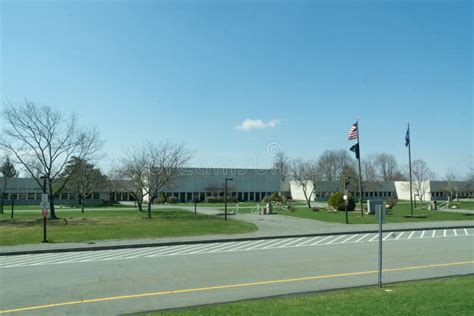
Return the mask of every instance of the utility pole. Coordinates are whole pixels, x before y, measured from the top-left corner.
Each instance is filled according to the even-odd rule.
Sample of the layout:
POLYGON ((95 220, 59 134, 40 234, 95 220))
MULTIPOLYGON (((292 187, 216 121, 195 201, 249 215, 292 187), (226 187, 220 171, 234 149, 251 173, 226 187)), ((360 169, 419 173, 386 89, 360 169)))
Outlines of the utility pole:
POLYGON ((229 181, 233 181, 233 178, 227 178, 226 176, 225 181, 225 188, 224 197, 225 211, 224 215, 225 217, 225 221, 227 221, 227 187, 228 189, 227 182, 229 181))

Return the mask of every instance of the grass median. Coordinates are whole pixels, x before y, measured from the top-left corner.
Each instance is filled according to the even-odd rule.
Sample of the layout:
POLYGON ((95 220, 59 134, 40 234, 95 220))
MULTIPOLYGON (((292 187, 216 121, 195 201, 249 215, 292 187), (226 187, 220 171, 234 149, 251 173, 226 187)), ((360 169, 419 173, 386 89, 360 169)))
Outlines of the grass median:
MULTIPOLYGON (((474 215, 470 214, 444 212, 442 211, 435 211, 420 209, 414 209, 414 215, 425 217, 416 217, 412 218, 408 217, 411 213, 409 204, 397 204, 394 208, 387 213, 385 223, 421 222, 432 221, 443 221, 474 220, 474 215)), ((321 207, 319 211, 313 211, 312 209, 305 207, 296 207, 294 211, 287 211, 277 210, 278 214, 282 215, 298 217, 311 219, 328 222, 339 223, 345 223, 345 212, 327 212, 327 210, 321 207)), ((349 219, 349 223, 354 224, 372 224, 376 223, 376 219, 374 215, 365 215, 362 218, 360 211, 353 211, 348 213, 349 219)))
MULTIPOLYGON (((179 209, 168 209, 152 210, 153 219, 148 219, 144 213, 133 210, 101 210, 82 213, 77 210, 58 210, 57 215, 62 218, 58 220, 48 220, 48 241, 53 242, 80 242, 111 239, 155 238, 222 234, 235 234, 251 232, 257 230, 256 226, 250 223, 234 220, 224 221, 222 217, 199 214, 195 215, 191 212, 179 209)), ((0 245, 12 245, 40 243, 43 235, 42 220, 39 211, 19 211, 11 221, 9 214, 0 215, 0 245)))
POLYGON ((300 295, 277 298, 246 301, 235 303, 162 312, 152 312, 136 314, 142 316, 175 315, 473 315, 474 311, 474 276, 467 276, 442 279, 418 281, 387 285, 381 289, 372 287, 330 291, 321 293, 300 295))

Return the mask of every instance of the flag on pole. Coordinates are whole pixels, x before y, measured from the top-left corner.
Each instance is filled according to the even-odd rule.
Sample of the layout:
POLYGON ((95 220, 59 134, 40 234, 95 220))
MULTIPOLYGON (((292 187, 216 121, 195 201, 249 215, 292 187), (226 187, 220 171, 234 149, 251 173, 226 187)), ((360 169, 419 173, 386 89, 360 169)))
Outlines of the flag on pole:
POLYGON ((359 161, 360 157, 359 146, 359 143, 358 143, 354 144, 354 145, 350 147, 350 151, 354 152, 356 157, 359 161))
POLYGON ((348 140, 358 139, 358 121, 351 126, 351 127, 348 134, 348 140))
POLYGON ((410 137, 409 126, 408 126, 405 137, 405 146, 408 146, 410 143, 410 137))

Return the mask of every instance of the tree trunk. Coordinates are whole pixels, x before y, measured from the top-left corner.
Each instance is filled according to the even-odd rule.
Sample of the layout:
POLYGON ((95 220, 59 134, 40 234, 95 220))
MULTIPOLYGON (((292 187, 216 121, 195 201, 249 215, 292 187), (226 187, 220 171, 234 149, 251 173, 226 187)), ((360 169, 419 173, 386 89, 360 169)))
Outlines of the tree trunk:
POLYGON ((152 218, 151 213, 151 206, 152 204, 150 200, 147 207, 148 214, 148 218, 152 219, 150 218, 152 218))
POLYGON ((84 213, 84 207, 85 199, 83 198, 81 198, 81 212, 84 213))
POLYGON ((143 202, 141 202, 137 201, 138 208, 139 212, 143 212, 142 205, 143 202))
POLYGON ((303 190, 304 195, 305 197, 306 203, 308 208, 311 208, 310 199, 310 197, 309 199, 305 190, 303 190))
POLYGON ((58 218, 55 213, 54 200, 52 184, 50 180, 48 181, 49 187, 49 194, 50 212, 50 219, 58 219, 58 218))
POLYGON ((0 208, 1 206, 0 214, 4 214, 4 194, 2 194, 1 200, 1 204, 0 208))

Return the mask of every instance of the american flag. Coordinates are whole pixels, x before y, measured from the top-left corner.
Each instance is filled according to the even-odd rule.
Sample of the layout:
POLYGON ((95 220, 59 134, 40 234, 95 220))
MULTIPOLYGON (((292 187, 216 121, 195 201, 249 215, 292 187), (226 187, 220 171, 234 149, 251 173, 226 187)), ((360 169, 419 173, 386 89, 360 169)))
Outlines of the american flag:
POLYGON ((348 140, 358 139, 358 121, 351 126, 351 127, 348 134, 348 140))

